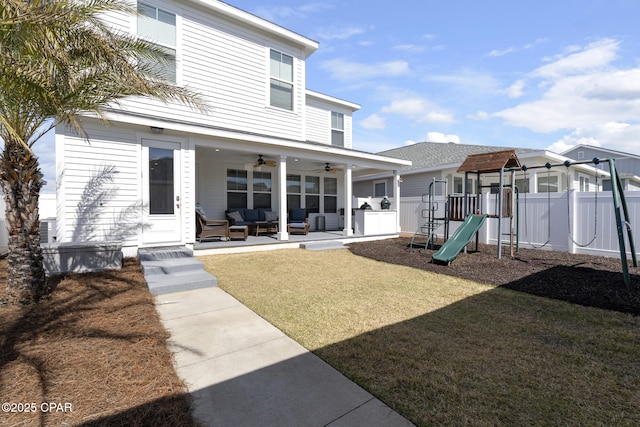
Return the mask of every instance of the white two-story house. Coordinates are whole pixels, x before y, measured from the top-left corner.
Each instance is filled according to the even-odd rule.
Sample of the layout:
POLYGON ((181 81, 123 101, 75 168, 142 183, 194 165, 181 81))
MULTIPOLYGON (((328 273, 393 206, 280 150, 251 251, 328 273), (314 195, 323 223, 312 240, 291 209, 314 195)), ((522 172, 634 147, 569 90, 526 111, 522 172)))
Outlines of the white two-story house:
MULTIPOLYGON (((67 127, 56 128, 57 188, 57 238, 59 242, 122 240, 124 255, 133 255, 138 247, 193 244, 195 240, 195 208, 202 207, 209 218, 225 219, 225 211, 240 208, 264 208, 277 212, 284 223, 289 208, 307 208, 313 228, 313 215, 325 216, 327 229, 342 229, 344 235, 351 235, 351 215, 339 221, 339 210, 352 211, 352 179, 362 175, 385 172, 395 174, 410 161, 352 150, 352 114, 360 108, 356 103, 308 90, 305 75, 305 62, 318 48, 317 42, 227 4, 216 0, 145 0, 136 2, 140 16, 108 15, 105 20, 117 30, 126 31, 163 46, 174 58, 162 69, 166 80, 200 93, 212 108, 206 113, 194 111, 186 106, 145 99, 128 99, 110 108, 107 117, 110 123, 107 127, 93 117, 84 117, 82 123, 89 137, 88 142, 67 127)), ((288 240, 287 227, 280 227, 277 239, 288 240)))

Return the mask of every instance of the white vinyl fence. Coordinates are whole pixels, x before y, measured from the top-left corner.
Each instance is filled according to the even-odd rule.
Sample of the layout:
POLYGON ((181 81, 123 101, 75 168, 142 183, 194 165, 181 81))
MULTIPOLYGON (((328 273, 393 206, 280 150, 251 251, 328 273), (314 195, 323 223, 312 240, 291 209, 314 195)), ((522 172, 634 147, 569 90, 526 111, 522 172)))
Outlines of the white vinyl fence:
MULTIPOLYGON (((612 193, 609 191, 597 193, 597 201, 595 192, 571 192, 524 194, 519 196, 519 219, 515 216, 513 226, 519 229, 519 247, 530 247, 549 250, 618 257, 620 253, 612 193)), ((415 233, 424 221, 427 205, 419 197, 401 198, 400 221, 402 233, 415 233)), ((625 196, 629 214, 629 223, 633 234, 637 252, 640 232, 640 192, 626 192, 625 196)), ((479 242, 487 244, 498 244, 498 218, 487 218, 479 233, 479 242)), ((482 213, 496 213, 496 195, 484 193, 482 203, 482 213)), ((502 218, 502 244, 509 244, 509 218, 502 218)), ((630 252, 625 224, 623 230, 627 252, 630 257, 630 252)), ((451 221, 449 235, 462 223, 451 221)), ((437 238, 444 238, 444 226, 436 231, 437 238)), ((438 201, 439 209, 444 209, 444 201, 438 201)))

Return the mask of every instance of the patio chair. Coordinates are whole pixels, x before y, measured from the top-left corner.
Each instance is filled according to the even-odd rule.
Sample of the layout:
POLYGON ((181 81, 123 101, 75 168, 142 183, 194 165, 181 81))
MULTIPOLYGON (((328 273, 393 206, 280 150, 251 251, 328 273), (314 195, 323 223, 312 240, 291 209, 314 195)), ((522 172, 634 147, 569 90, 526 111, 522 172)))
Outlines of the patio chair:
POLYGON ((306 209, 302 208, 295 209, 291 209, 289 212, 287 229, 289 234, 297 233, 301 233, 307 235, 309 230, 308 214, 306 209))
POLYGON ((204 211, 200 208, 196 208, 196 235, 200 244, 204 238, 217 237, 226 241, 229 241, 229 224, 228 220, 207 219, 204 211))

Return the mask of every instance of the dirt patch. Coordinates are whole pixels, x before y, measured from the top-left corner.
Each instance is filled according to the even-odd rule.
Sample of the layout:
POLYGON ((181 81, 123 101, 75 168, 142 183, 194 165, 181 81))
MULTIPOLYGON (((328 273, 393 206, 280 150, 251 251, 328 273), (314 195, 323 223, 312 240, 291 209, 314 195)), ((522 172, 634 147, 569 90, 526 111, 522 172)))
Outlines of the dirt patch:
MULTIPOLYGON (((85 426, 114 425, 193 426, 194 422, 189 414, 189 401, 185 386, 176 374, 172 364, 172 356, 167 347, 168 333, 161 324, 137 260, 127 259, 122 270, 109 272, 85 274, 70 274, 53 279, 54 291, 48 300, 26 306, 0 305, 0 394, 5 402, 13 402, 15 412, 0 412, 0 425, 81 425, 85 426)), ((4 259, 0 264, 0 285, 6 283, 6 265, 4 259)))
POLYGON ((348 246, 353 254, 389 263, 397 264, 503 287, 578 304, 640 315, 640 268, 629 265, 631 280, 631 287, 624 284, 621 262, 619 258, 575 254, 537 249, 521 249, 511 258, 507 247, 503 252, 502 259, 497 259, 497 246, 479 245, 477 253, 473 243, 468 246, 468 253, 461 253, 449 266, 431 263, 431 255, 438 249, 409 248, 410 238, 402 237, 397 239, 352 243, 348 246))

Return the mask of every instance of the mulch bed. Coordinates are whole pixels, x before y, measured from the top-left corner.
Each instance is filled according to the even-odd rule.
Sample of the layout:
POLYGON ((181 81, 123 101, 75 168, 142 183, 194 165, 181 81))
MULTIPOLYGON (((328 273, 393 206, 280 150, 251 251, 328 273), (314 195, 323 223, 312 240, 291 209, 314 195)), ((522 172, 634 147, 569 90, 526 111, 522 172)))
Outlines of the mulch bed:
POLYGON ((632 267, 631 259, 628 260, 632 286, 627 286, 624 282, 620 258, 575 254, 538 249, 520 249, 512 259, 508 246, 503 248, 502 259, 497 259, 497 246, 480 245, 476 253, 475 243, 469 244, 467 253, 461 253, 449 266, 431 263, 431 255, 438 249, 408 248, 411 240, 408 236, 395 239, 353 243, 349 244, 349 248, 354 254, 384 262, 401 265, 498 286, 582 305, 640 315, 640 267, 632 267))
MULTIPOLYGON (((190 401, 184 383, 178 378, 172 363, 172 355, 166 346, 169 335, 161 323, 137 260, 128 258, 120 271, 58 276, 51 281, 54 289, 50 297, 35 304, 23 306, 0 304, 0 394, 2 401, 15 404, 0 414, 0 425, 38 426, 42 425, 125 426, 195 426, 189 413, 190 401)), ((4 259, 0 263, 0 287, 6 282, 6 265, 4 259)))

